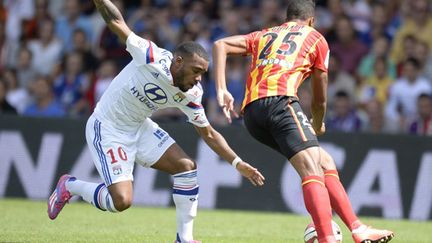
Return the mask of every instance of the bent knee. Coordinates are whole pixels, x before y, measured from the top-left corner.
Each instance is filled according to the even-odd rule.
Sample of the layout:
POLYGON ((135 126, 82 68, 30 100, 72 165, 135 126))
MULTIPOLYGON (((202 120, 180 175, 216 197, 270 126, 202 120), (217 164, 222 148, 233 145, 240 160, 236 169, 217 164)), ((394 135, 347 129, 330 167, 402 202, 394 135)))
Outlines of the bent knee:
POLYGON ((132 197, 127 195, 117 195, 112 197, 113 199, 114 206, 116 210, 120 212, 125 210, 129 208, 132 204, 132 197))
POLYGON ((182 163, 179 163, 178 168, 179 173, 182 172, 184 172, 196 169, 196 163, 190 159, 185 159, 180 162, 182 163))

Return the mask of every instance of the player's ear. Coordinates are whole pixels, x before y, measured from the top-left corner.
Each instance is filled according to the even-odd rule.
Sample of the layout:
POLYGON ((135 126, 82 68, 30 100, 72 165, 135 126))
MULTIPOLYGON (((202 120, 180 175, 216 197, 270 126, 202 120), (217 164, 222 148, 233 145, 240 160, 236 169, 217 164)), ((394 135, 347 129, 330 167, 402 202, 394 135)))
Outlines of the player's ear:
POLYGON ((183 57, 179 56, 176 56, 175 61, 178 65, 181 65, 182 64, 184 60, 183 57))
POLYGON ((175 66, 174 64, 174 66, 178 69, 181 68, 184 62, 184 61, 183 57, 179 56, 175 56, 174 61, 175 66))
POLYGON ((314 17, 310 17, 308 20, 308 25, 311 27, 313 27, 315 22, 315 18, 314 17))

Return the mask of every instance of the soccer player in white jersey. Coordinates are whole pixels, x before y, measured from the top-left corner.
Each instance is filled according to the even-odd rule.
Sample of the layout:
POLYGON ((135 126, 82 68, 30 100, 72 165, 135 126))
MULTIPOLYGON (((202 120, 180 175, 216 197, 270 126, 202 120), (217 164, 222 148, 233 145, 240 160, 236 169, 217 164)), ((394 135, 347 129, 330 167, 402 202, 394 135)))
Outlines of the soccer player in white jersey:
POLYGON ((114 79, 97 105, 86 126, 86 139, 95 165, 104 183, 99 184, 82 181, 69 175, 64 175, 60 178, 54 191, 48 201, 48 216, 54 220, 72 196, 78 195, 102 211, 117 212, 125 210, 131 206, 132 194, 133 167, 135 162, 143 166, 153 168, 173 175, 173 199, 176 206, 177 220, 177 242, 199 242, 192 239, 193 220, 196 215, 198 199, 198 189, 196 165, 175 142, 168 134, 149 118, 154 111, 169 107, 177 107, 187 115, 189 122, 193 124, 199 134, 209 146, 221 157, 232 164, 236 169, 254 185, 263 185, 265 179, 258 170, 240 159, 218 132, 214 130, 207 120, 204 110, 201 104, 202 90, 200 83, 201 77, 208 69, 209 57, 205 50, 197 43, 187 42, 179 45, 173 53, 158 47, 151 41, 138 37, 129 29, 119 11, 110 0, 94 0, 96 7, 111 30, 124 42, 133 59, 114 79))

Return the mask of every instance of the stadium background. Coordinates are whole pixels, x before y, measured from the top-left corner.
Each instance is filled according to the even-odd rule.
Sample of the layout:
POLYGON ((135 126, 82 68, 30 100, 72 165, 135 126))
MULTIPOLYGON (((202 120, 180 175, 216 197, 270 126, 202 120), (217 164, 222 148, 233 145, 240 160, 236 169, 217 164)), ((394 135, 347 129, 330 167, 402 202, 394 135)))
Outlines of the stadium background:
MULTIPOLYGON (((322 138, 323 144, 336 159, 356 211, 361 214, 395 219, 432 220, 432 149, 432 54, 432 27, 431 2, 426 0, 329 0, 317 2, 316 28, 328 39, 331 51, 329 78, 329 111, 327 117, 328 133, 322 138)), ((85 146, 84 135, 84 123, 99 98, 114 76, 131 59, 123 47, 106 27, 90 0, 2 0, 0 7, 0 197, 21 197, 38 200, 47 198, 58 176, 66 172, 71 172, 84 179, 99 181, 85 146)), ((283 157, 256 143, 244 130, 240 118, 230 126, 226 124, 216 103, 212 67, 203 81, 205 92, 204 104, 210 120, 227 138, 240 155, 262 170, 268 179, 266 187, 257 190, 248 185, 236 172, 213 153, 196 137, 190 125, 185 124, 183 115, 178 110, 165 110, 157 113, 154 117, 200 165, 201 203, 202 208, 228 208, 305 213, 298 178, 283 157)), ((225 36, 246 33, 254 30, 282 23, 285 15, 283 1, 233 0, 212 1, 162 0, 123 1, 112 0, 122 11, 128 24, 137 34, 150 39, 162 47, 172 50, 177 43, 188 40, 198 41, 211 53, 212 41, 225 36)), ((172 203, 169 193, 170 179, 166 175, 137 167, 135 175, 135 204, 170 207, 172 203)), ((230 89, 235 96, 237 109, 240 105, 248 66, 248 58, 230 58, 227 75, 230 89)), ((305 112, 309 115, 310 89, 307 82, 299 92, 305 112)))

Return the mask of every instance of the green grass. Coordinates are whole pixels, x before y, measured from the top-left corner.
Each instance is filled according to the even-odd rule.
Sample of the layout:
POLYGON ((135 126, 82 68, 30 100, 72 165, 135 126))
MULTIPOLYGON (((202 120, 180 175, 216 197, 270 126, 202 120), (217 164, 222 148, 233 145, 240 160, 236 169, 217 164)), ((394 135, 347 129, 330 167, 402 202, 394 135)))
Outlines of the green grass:
MULTIPOLYGON (((85 203, 72 203, 66 206, 59 217, 54 221, 49 220, 46 213, 46 203, 16 199, 0 200, 0 242, 117 242, 173 243, 175 235, 175 208, 156 208, 134 207, 122 213, 114 214, 100 211, 85 203)), ((271 213, 243 211, 215 210, 199 210, 195 225, 194 237, 206 243, 273 243, 302 242, 303 231, 310 218, 283 213, 271 213)), ((379 227, 395 230, 396 238, 391 242, 432 242, 432 222, 417 222, 384 220, 373 218, 362 218, 364 222, 379 227)), ((343 229, 345 242, 352 242, 350 236, 339 219, 335 219, 343 229)))

